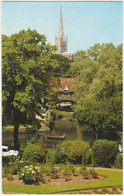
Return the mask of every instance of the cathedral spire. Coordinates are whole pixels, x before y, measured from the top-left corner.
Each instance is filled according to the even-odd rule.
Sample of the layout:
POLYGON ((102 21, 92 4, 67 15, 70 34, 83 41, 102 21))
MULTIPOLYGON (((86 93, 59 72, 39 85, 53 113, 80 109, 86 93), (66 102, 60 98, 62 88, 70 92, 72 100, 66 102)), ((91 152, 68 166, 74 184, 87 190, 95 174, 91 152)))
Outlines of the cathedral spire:
POLYGON ((58 34, 61 36, 64 36, 63 29, 63 25, 62 12, 62 6, 60 6, 60 17, 59 26, 59 30, 58 34))
POLYGON ((58 36, 56 37, 55 35, 55 44, 57 48, 57 53, 60 53, 61 54, 67 51, 67 35, 65 39, 64 35, 63 26, 62 11, 62 5, 60 8, 60 12, 59 27, 58 36))

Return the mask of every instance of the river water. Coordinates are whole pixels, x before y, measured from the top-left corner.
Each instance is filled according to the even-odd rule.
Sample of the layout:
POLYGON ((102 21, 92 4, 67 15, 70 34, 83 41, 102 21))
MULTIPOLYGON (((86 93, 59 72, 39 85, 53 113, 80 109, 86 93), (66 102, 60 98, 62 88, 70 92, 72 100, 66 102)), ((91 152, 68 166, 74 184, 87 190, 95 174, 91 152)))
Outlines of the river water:
MULTIPOLYGON (((47 135, 52 134, 50 135, 54 135, 56 133, 59 135, 63 135, 64 132, 66 136, 66 138, 65 140, 84 139, 82 140, 89 142, 91 146, 95 140, 95 134, 91 133, 93 132, 89 132, 87 133, 83 127, 81 127, 77 126, 74 122, 69 120, 69 118, 65 117, 63 118, 55 121, 55 125, 53 131, 49 132, 46 132, 38 131, 34 133, 27 134, 23 132, 20 132, 19 134, 19 138, 20 150, 23 151, 28 144, 35 144, 42 147, 42 148, 47 149, 55 148, 58 146, 60 146, 63 141, 63 140, 59 140, 47 139, 47 135)), ((3 145, 7 145, 13 148, 13 133, 8 131, 9 132, 3 132, 2 137, 2 143, 3 145)))

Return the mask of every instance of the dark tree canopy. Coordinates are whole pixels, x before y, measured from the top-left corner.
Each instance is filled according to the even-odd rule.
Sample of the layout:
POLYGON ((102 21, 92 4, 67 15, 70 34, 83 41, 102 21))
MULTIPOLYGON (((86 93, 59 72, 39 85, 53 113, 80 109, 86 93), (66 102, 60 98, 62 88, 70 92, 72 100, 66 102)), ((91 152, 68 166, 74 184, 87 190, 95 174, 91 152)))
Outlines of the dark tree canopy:
POLYGON ((87 51, 78 51, 77 56, 74 63, 72 63, 72 69, 76 76, 78 74, 78 80, 77 89, 78 87, 77 96, 77 103, 74 109, 74 116, 79 124, 88 124, 89 128, 93 130, 97 133, 99 137, 104 137, 103 135, 109 135, 111 139, 113 133, 122 129, 122 44, 116 47, 111 43, 109 44, 96 44, 87 51))
POLYGON ((46 44, 46 39, 44 35, 39 34, 36 30, 32 30, 28 29, 27 31, 23 30, 18 33, 13 34, 9 37, 5 35, 2 36, 2 88, 3 96, 2 101, 3 115, 2 113, 3 119, 3 125, 14 125, 14 133, 17 134, 18 130, 20 124, 25 125, 38 125, 38 119, 36 119, 36 114, 41 114, 41 107, 43 104, 43 100, 51 101, 55 98, 55 94, 52 88, 56 82, 55 81, 55 70, 58 65, 56 61, 50 58, 50 57, 54 51, 54 47, 49 44, 46 44))
POLYGON ((56 75, 59 77, 71 77, 72 75, 70 67, 71 68, 70 62, 71 64, 72 61, 60 54, 52 54, 51 57, 52 59, 56 60, 59 66, 57 67, 55 71, 56 71, 56 75))

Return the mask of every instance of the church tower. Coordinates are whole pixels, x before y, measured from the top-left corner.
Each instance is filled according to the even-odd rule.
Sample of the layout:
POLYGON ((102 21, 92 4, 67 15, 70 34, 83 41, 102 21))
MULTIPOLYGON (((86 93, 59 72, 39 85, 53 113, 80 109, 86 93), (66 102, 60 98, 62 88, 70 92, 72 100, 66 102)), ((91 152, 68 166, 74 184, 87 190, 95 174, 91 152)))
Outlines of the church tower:
POLYGON ((56 37, 55 35, 55 44, 57 48, 57 53, 61 54, 62 53, 67 52, 67 35, 66 37, 64 36, 63 27, 62 11, 62 5, 60 8, 60 16, 59 27, 58 36, 56 37))

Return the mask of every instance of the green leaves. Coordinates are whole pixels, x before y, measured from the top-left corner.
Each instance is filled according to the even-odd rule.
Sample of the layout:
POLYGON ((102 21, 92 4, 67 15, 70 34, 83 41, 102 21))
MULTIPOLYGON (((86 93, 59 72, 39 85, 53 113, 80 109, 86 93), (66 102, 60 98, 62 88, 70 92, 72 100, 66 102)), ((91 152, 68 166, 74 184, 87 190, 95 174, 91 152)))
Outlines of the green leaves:
POLYGON ((67 141, 63 142, 62 146, 64 147, 64 151, 67 156, 70 160, 75 161, 79 163, 78 161, 81 160, 83 159, 81 159, 85 150, 89 148, 89 144, 86 142, 79 140, 74 140, 72 141, 67 141))
POLYGON ((78 80, 77 89, 78 87, 77 96, 78 102, 74 109, 74 116, 78 123, 82 124, 86 124, 96 132, 98 132, 99 136, 105 132, 109 132, 112 130, 117 130, 122 128, 122 44, 116 48, 112 43, 109 44, 96 44, 88 50, 86 52, 82 51, 77 51, 77 56, 74 63, 72 63, 72 69, 78 76, 78 80))
POLYGON ((67 58, 63 56, 60 54, 53 54, 51 55, 51 59, 52 59, 59 65, 57 66, 56 67, 55 71, 57 76, 60 77, 68 77, 72 76, 70 68, 70 65, 71 61, 67 58))
MULTIPOLYGON (((28 29, 27 31, 23 30, 18 33, 13 34, 9 37, 3 35, 2 50, 2 72, 3 94, 3 116, 4 120, 3 122, 7 121, 7 119, 11 119, 11 124, 15 124, 15 120, 16 122, 19 118, 18 122, 25 125, 30 123, 34 123, 37 114, 41 113, 41 108, 43 104, 42 100, 44 99, 46 102, 51 100, 52 101, 55 94, 51 86, 51 80, 54 87, 56 80, 54 81, 56 66, 57 68, 58 64, 54 59, 51 59, 52 53, 53 55, 54 47, 49 44, 46 44, 46 36, 39 34, 36 30, 32 30, 28 29)), ((7 122, 10 123, 10 121, 7 122)))
POLYGON ((116 142, 105 140, 98 140, 96 141, 95 141, 92 148, 93 156, 93 166, 111 167, 113 164, 116 158, 118 151, 118 147, 116 143, 116 142))

